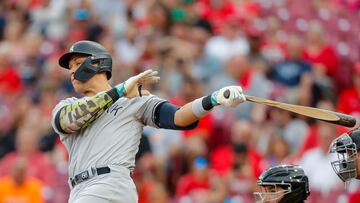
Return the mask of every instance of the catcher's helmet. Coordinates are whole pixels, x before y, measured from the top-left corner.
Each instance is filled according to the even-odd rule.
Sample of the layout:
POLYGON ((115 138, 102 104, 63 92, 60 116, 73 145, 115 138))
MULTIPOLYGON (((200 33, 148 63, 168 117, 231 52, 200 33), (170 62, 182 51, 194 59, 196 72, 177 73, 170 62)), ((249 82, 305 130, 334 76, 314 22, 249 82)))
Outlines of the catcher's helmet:
POLYGON ((291 203, 297 203, 304 202, 310 194, 308 180, 308 178, 301 167, 296 165, 282 165, 274 167, 268 169, 261 174, 257 182, 260 187, 261 185, 262 191, 260 192, 254 192, 254 197, 256 202, 268 202, 291 203))
POLYGON ((97 73, 102 72, 106 72, 107 79, 111 79, 112 65, 112 60, 111 56, 107 50, 103 46, 98 43, 92 41, 88 41, 84 40, 85 41, 79 41, 73 44, 67 53, 61 56, 59 60, 59 65, 64 68, 69 69, 69 62, 71 58, 74 54, 82 54, 89 57, 85 60, 75 72, 74 75, 75 79, 83 82, 88 80, 97 73), (91 64, 97 63, 95 62, 99 62, 99 66, 95 67, 91 64))
POLYGON ((356 129, 348 133, 345 133, 341 135, 331 143, 329 151, 331 153, 337 153, 337 160, 331 162, 333 168, 335 172, 344 182, 357 177, 357 170, 358 170, 356 166, 357 162, 357 152, 360 151, 360 129, 356 129))

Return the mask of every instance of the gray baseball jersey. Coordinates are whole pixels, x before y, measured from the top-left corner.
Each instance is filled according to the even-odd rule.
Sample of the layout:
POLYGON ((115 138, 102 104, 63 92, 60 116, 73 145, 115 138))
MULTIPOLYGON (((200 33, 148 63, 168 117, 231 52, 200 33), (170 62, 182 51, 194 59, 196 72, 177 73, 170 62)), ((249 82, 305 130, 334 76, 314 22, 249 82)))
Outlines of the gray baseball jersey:
POLYGON ((112 105, 98 118, 86 128, 82 130, 76 135, 63 134, 60 130, 56 128, 55 121, 55 116, 61 108, 80 99, 77 98, 70 98, 60 101, 53 111, 53 116, 52 125, 56 132, 60 135, 60 139, 66 147, 70 157, 69 166, 69 178, 83 171, 95 166, 95 167, 107 165, 119 165, 124 166, 131 170, 135 168, 135 156, 137 152, 143 128, 145 125, 157 127, 153 120, 154 109, 161 103, 165 101, 153 95, 148 96, 138 97, 130 99, 124 97, 120 98, 112 105))

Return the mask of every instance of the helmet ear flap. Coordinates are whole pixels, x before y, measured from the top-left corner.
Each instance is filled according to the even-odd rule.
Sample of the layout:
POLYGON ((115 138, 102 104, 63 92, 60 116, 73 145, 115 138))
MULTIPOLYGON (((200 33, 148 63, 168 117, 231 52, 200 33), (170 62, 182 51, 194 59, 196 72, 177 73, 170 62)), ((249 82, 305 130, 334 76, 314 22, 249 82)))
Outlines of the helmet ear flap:
POLYGON ((110 55, 106 54, 100 54, 102 55, 98 55, 91 57, 92 61, 92 63, 99 62, 98 72, 106 72, 107 79, 109 80, 111 78, 112 74, 112 59, 110 55))

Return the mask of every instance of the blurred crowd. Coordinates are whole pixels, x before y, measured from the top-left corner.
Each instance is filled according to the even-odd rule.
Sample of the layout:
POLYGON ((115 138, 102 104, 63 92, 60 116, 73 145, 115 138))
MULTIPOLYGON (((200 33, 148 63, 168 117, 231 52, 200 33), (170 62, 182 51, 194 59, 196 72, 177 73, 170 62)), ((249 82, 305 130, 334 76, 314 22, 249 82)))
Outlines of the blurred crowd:
MULTIPOLYGON (((147 88, 153 93, 179 106, 227 85, 241 85, 246 94, 279 101, 339 111, 360 118, 360 0, 313 0, 301 1, 279 0, 45 0, 2 0, 0 6, 0 202, 17 202, 21 201, 59 203, 67 202, 69 191, 67 180, 67 152, 50 126, 51 110, 62 99, 76 95, 69 80, 69 73, 58 66, 58 59, 74 42, 85 39, 100 42, 113 54, 113 84, 117 84, 145 69, 151 68, 160 71, 161 83, 147 88)), ((330 163, 333 157, 327 153, 330 142, 339 135, 349 129, 317 121, 277 109, 246 102, 236 109, 216 108, 200 121, 196 129, 189 131, 177 131, 149 128, 145 128, 137 158, 137 166, 133 178, 137 186, 140 203, 164 203, 168 202, 191 203, 215 202, 234 203, 253 203, 252 192, 257 189, 256 181, 261 172, 269 167, 283 163, 300 164, 309 177, 311 193, 308 203, 360 202, 360 184, 355 181, 345 186, 332 170, 330 163)))

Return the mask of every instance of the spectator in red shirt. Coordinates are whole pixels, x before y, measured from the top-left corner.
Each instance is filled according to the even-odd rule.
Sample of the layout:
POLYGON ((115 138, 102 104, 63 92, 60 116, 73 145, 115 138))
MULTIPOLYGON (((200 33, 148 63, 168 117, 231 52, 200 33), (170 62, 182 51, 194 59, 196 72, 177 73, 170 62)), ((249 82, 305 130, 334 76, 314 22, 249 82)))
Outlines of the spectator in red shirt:
POLYGON ((226 174, 225 179, 229 194, 229 198, 231 202, 236 200, 245 203, 249 203, 253 202, 253 196, 252 192, 254 191, 255 187, 255 178, 252 160, 250 159, 246 145, 239 145, 234 146, 234 158, 232 168, 229 173, 226 174))
MULTIPOLYGON (((159 164, 151 152, 149 148, 139 154, 137 161, 137 166, 134 172, 133 176, 139 196, 138 203, 164 203, 168 202, 168 192, 161 184, 157 179, 163 176, 162 171, 157 168, 159 164)), ((146 143, 144 136, 141 140, 140 149, 144 150, 146 143)))
POLYGON ((221 181, 216 174, 209 170, 208 166, 208 162, 206 158, 202 157, 196 157, 192 163, 192 168, 190 172, 181 177, 177 185, 175 198, 181 202, 185 201, 193 203, 204 202, 223 202, 226 194, 224 185, 221 182, 221 181))
POLYGON ((355 64, 353 68, 353 72, 352 77, 353 83, 352 87, 341 92, 338 102, 337 107, 337 111, 347 114, 349 114, 353 115, 357 117, 360 117, 360 61, 355 64))
MULTIPOLYGON (((186 76, 183 78, 182 87, 180 93, 180 95, 170 100, 173 104, 181 106, 188 102, 200 97, 204 94, 204 87, 200 80, 197 79, 193 77, 186 76)), ((209 141, 210 137, 213 132, 213 127, 214 119, 212 114, 208 114, 202 119, 204 120, 199 121, 198 125, 196 129, 183 131, 184 138, 188 138, 194 136, 198 136, 202 137, 205 141, 209 141)))
POLYGON ((338 59, 335 51, 331 45, 325 42, 325 33, 322 26, 319 22, 314 22, 310 24, 309 29, 307 35, 307 46, 304 51, 303 55, 303 59, 313 64, 314 70, 318 79, 324 76, 327 76, 334 79, 336 77, 338 65, 338 59))
POLYGON ((199 0, 196 5, 197 9, 196 9, 199 14, 199 16, 211 22, 212 26, 213 26, 216 33, 219 33, 220 30, 227 21, 236 14, 236 10, 234 4, 229 0, 216 1, 208 0, 199 0))
POLYGON ((262 9, 259 3, 255 1, 251 0, 245 0, 239 1, 233 0, 232 3, 233 3, 235 8, 236 8, 236 19, 238 19, 242 21, 245 21, 245 23, 248 23, 259 17, 261 15, 262 9))
POLYGON ((0 45, 0 95, 14 95, 20 92, 22 88, 21 85, 21 80, 19 75, 15 69, 11 67, 10 60, 10 45, 4 43, 0 45))
POLYGON ((244 151, 245 156, 248 160, 251 168, 251 172, 253 175, 254 180, 261 174, 261 170, 260 163, 262 159, 261 155, 257 151, 252 144, 252 134, 254 126, 249 122, 245 120, 238 120, 234 125, 231 132, 231 144, 215 149, 211 155, 211 167, 221 175, 225 175, 231 171, 237 164, 236 160, 239 160, 237 151, 244 151))
POLYGON ((206 159, 202 157, 199 157, 194 159, 192 172, 189 173, 180 178, 179 182, 178 183, 176 192, 176 196, 181 197, 188 195, 191 195, 191 193, 198 190, 198 191, 203 190, 209 190, 210 186, 209 185, 208 168, 208 164, 206 159))
POLYGON ((266 60, 270 62, 270 64, 276 64, 284 59, 286 55, 286 44, 284 40, 284 36, 286 36, 282 31, 281 22, 277 17, 273 16, 270 16, 266 18, 267 29, 266 29, 262 40, 261 41, 261 46, 260 48, 261 54, 266 60))

